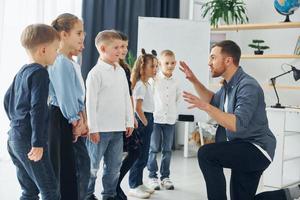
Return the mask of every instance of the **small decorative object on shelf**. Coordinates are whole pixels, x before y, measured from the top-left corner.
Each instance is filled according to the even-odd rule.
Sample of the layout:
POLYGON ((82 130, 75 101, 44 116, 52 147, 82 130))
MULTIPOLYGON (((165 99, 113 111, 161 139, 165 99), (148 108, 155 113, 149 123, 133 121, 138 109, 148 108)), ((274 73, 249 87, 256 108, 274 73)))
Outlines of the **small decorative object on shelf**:
POLYGON ((297 10, 300 6, 300 1, 298 0, 274 0, 274 6, 277 12, 281 14, 282 15, 286 16, 286 18, 284 22, 290 22, 289 15, 293 14, 295 10, 297 10))
POLYGON ((262 55, 264 51, 262 51, 271 48, 268 46, 261 46, 261 43, 264 43, 264 40, 253 40, 251 41, 255 44, 249 44, 248 46, 255 49, 258 49, 254 51, 254 54, 257 55, 262 55))
POLYGON ((300 35, 298 38, 294 52, 295 55, 300 55, 300 35))
POLYGON ((201 9, 203 10, 202 16, 205 17, 209 12, 210 14, 210 21, 212 26, 217 28, 220 21, 221 18, 226 24, 233 24, 231 23, 239 24, 237 23, 243 24, 248 22, 249 20, 247 16, 246 11, 245 3, 241 0, 209 0, 209 1, 202 5, 201 9))
POLYGON ((281 76, 285 75, 291 72, 293 72, 293 76, 295 81, 299 80, 300 78, 300 70, 296 69, 294 66, 287 64, 285 64, 291 66, 291 69, 290 70, 283 73, 277 76, 271 78, 270 80, 275 92, 277 100, 277 103, 273 106, 270 107, 275 108, 285 108, 285 106, 282 106, 279 101, 279 97, 276 89, 276 79, 281 76))

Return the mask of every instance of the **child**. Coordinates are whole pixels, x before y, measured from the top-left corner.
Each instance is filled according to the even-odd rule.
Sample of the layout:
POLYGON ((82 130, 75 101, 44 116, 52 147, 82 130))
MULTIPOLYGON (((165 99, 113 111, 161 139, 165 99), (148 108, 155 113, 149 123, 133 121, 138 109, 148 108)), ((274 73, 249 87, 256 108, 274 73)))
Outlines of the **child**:
POLYGON ((50 26, 42 24, 34 24, 26 27, 21 36, 21 42, 27 53, 30 59, 30 64, 24 65, 16 75, 12 84, 5 95, 4 102, 5 109, 9 119, 11 128, 9 132, 8 147, 8 151, 14 164, 17 169, 17 177, 23 191, 20 199, 39 199, 39 192, 43 200, 59 200, 60 198, 53 169, 50 160, 47 148, 48 139, 47 130, 47 121, 48 117, 47 102, 49 87, 49 76, 46 67, 52 64, 57 56, 56 52, 59 46, 59 34, 50 26))
POLYGON ((139 127, 138 128, 142 142, 142 144, 139 157, 130 170, 129 179, 129 184, 130 188, 129 195, 139 198, 149 198, 154 191, 154 190, 143 185, 143 171, 147 164, 149 151, 150 141, 151 135, 153 128, 153 116, 154 106, 152 90, 151 86, 148 82, 150 78, 154 77, 156 73, 157 64, 157 60, 155 56, 151 54, 147 54, 143 48, 142 50, 142 55, 139 56, 135 63, 131 77, 132 86, 133 90, 133 96, 135 107, 135 111, 137 118, 139 127))
MULTIPOLYGON (((87 136, 88 131, 86 114, 85 109, 84 111, 79 113, 80 114, 80 118, 83 119, 82 126, 78 126, 73 129, 73 149, 75 156, 76 167, 77 173, 76 172, 77 182, 78 196, 80 200, 85 200, 86 198, 88 186, 90 175, 90 160, 85 143, 85 138, 83 138, 87 136)), ((76 72, 76 74, 80 82, 82 88, 84 92, 82 97, 82 101, 85 101, 85 87, 83 79, 81 73, 81 68, 79 64, 73 60, 73 56, 77 56, 81 54, 84 47, 83 45, 78 49, 77 49, 71 52, 70 53, 68 57, 71 61, 76 72)))
POLYGON ((96 199, 94 194, 95 188, 95 183, 101 159, 104 157, 104 167, 102 179, 103 189, 102 194, 103 200, 114 199, 116 195, 116 187, 118 182, 120 169, 122 160, 123 140, 123 131, 126 131, 126 137, 131 135, 133 128, 133 112, 125 73, 118 63, 121 52, 121 45, 122 41, 120 35, 114 31, 107 30, 101 32, 96 36, 95 43, 100 56, 98 62, 89 73, 86 81, 87 93, 86 106, 90 140, 87 140, 87 145, 91 161, 91 175, 89 183, 88 194, 88 199, 96 199))
POLYGON ((154 121, 153 132, 151 138, 149 157, 147 166, 149 171, 149 186, 155 190, 159 190, 160 186, 158 182, 158 177, 157 173, 158 169, 156 157, 157 153, 162 149, 162 157, 161 161, 160 170, 161 175, 160 178, 162 187, 168 190, 173 190, 174 186, 169 177, 170 173, 170 165, 172 149, 173 140, 175 132, 175 124, 177 116, 177 103, 179 99, 180 95, 179 84, 173 76, 173 72, 175 68, 176 64, 175 55, 172 51, 168 50, 163 50, 160 55, 159 63, 161 70, 156 77, 154 83, 154 102, 155 106, 154 115, 154 121))
MULTIPOLYGON (((140 150, 140 139, 136 131, 134 131, 130 137, 126 137, 125 133, 124 135, 123 133, 123 151, 128 153, 124 159, 123 159, 120 171, 120 174, 118 184, 116 190, 117 193, 116 200, 127 200, 127 196, 126 195, 121 188, 121 183, 124 177, 130 169, 139 156, 140 150)), ((126 63, 125 59, 128 52, 128 39, 126 35, 124 33, 117 31, 117 33, 121 36, 122 40, 121 49, 121 53, 119 61, 120 66, 124 69, 126 76, 129 88, 129 92, 131 99, 131 103, 133 107, 133 105, 132 93, 131 86, 130 77, 131 73, 127 63, 126 63)), ((134 120, 134 125, 136 129, 137 127, 137 122, 135 118, 134 120)))
POLYGON ((59 54, 56 59, 54 64, 49 69, 50 84, 49 93, 50 121, 49 130, 50 139, 49 143, 51 160, 57 177, 58 177, 61 196, 62 200, 68 199, 77 200, 78 198, 77 180, 76 176, 78 167, 77 168, 73 147, 73 137, 74 139, 73 132, 78 134, 76 130, 80 129, 79 127, 83 125, 83 121, 80 117, 80 112, 84 111, 84 102, 83 100, 84 92, 75 70, 72 61, 68 58, 71 52, 82 47, 84 38, 83 22, 77 17, 69 13, 65 13, 60 15, 52 22, 52 26, 58 31, 61 37, 61 41, 59 50, 59 54))

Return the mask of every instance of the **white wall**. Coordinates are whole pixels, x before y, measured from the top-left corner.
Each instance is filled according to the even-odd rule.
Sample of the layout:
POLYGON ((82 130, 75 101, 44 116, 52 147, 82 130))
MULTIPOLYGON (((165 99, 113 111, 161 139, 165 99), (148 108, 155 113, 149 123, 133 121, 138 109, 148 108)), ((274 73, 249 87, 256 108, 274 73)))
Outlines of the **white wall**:
MULTIPOLYGON (((226 32, 227 38, 233 40, 239 44, 244 54, 252 54, 253 50, 247 45, 254 39, 263 39, 271 49, 265 51, 267 54, 292 54, 294 50, 298 36, 300 36, 300 28, 296 29, 287 29, 257 30, 233 32, 226 32)), ((300 70, 300 59, 271 59, 249 60, 241 59, 241 65, 244 69, 244 70, 256 78, 262 85, 267 84, 269 78, 278 75, 282 73, 281 65, 284 63, 294 64, 300 70)), ((277 13, 273 5, 273 1, 269 0, 244 0, 248 11, 249 23, 273 23, 282 21, 285 17, 277 13)), ((300 105, 300 90, 282 89, 278 89, 280 101, 283 105, 300 105)), ((277 85, 300 86, 300 81, 297 82, 293 81, 292 73, 277 79, 277 85)), ((265 88, 265 97, 267 105, 273 105, 276 101, 275 94, 272 88, 265 88)), ((300 21, 300 10, 296 10, 294 15, 289 18, 293 21, 300 21)), ((194 17, 198 17, 201 9, 194 9, 194 17)), ((181 4, 189 4, 190 0, 181 0, 181 4)), ((289 71, 289 67, 285 66, 284 69, 289 71)), ((187 10, 181 10, 181 12, 185 12, 187 10)), ((183 16, 187 16, 186 12, 183 16)))

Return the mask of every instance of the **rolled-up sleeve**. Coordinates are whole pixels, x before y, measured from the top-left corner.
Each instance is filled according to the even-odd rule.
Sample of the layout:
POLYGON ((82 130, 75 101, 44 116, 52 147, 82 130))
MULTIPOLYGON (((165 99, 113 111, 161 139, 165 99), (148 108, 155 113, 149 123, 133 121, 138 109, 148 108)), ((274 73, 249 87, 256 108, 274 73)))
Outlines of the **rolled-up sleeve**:
POLYGON ((213 96, 210 102, 210 104, 216 107, 219 107, 220 103, 221 96, 222 92, 223 89, 221 89, 217 91, 213 96))
POLYGON ((259 90, 258 86, 250 83, 246 83, 248 84, 241 85, 237 92, 235 108, 234 109, 234 113, 236 117, 236 132, 244 132, 248 128, 254 113, 256 111, 258 104, 258 100, 259 90))

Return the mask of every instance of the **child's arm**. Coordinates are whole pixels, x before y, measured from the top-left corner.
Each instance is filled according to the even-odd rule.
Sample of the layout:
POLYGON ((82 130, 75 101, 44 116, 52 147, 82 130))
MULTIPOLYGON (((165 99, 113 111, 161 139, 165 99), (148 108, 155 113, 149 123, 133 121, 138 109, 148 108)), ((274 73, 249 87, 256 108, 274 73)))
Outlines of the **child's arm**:
POLYGON ((179 102, 182 98, 181 99, 182 95, 182 92, 180 87, 179 82, 176 81, 176 87, 177 85, 176 90, 176 101, 177 105, 179 102))
POLYGON ((125 109, 126 123, 126 137, 129 137, 132 133, 134 125, 134 120, 133 109, 132 102, 130 97, 129 88, 128 82, 126 77, 125 72, 122 73, 124 73, 123 77, 124 83, 123 83, 125 87, 124 93, 125 101, 126 101, 125 104, 126 111, 125 109))
POLYGON ((49 74, 52 84, 54 88, 56 97, 61 111, 64 117, 71 123, 76 126, 77 122, 80 118, 78 114, 82 109, 83 105, 81 105, 79 100, 81 100, 80 93, 83 93, 82 88, 78 87, 80 83, 72 63, 66 58, 62 57, 58 57, 53 66, 49 68, 49 74))
POLYGON ((139 118, 142 122, 144 125, 145 126, 147 126, 148 123, 147 118, 146 118, 142 109, 143 100, 141 99, 137 99, 136 102, 136 106, 135 111, 137 114, 139 118))
MULTIPOLYGON (((134 115, 134 111, 133 111, 133 117, 134 117, 134 128, 138 128, 138 123, 134 115)), ((132 108, 134 108, 133 97, 132 96, 130 98, 131 99, 131 103, 132 103, 132 108)), ((135 110, 133 109, 133 110, 135 110)))
POLYGON ((95 71, 90 71, 87 78, 86 83, 86 109, 87 119, 89 130, 89 137, 92 142, 97 144, 100 140, 100 137, 98 124, 96 118, 97 120, 97 110, 98 94, 98 90, 99 92, 101 82, 97 79, 97 74, 93 72, 95 71))
POLYGON ((47 132, 47 120, 48 108, 47 104, 49 87, 49 77, 48 73, 46 69, 41 69, 34 72, 31 77, 31 81, 29 86, 30 90, 31 100, 30 105, 31 103, 30 116, 30 121, 32 129, 31 144, 32 147, 41 147, 41 148, 45 147, 47 141, 45 140, 47 132))

